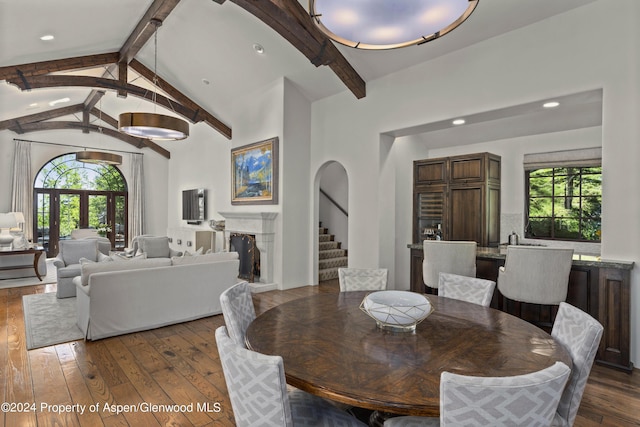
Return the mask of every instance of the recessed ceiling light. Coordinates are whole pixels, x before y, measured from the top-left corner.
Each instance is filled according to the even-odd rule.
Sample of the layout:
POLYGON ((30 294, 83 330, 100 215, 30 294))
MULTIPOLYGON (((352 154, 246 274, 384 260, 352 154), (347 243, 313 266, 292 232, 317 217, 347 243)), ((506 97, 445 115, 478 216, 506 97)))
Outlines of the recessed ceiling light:
POLYGON ((66 97, 64 98, 59 99, 49 102, 49 106, 54 106, 60 103, 65 103, 70 101, 70 98, 66 97))
POLYGON ((256 53, 260 54, 264 54, 265 52, 264 47, 261 45, 257 43, 255 43, 254 45, 253 43, 253 48, 256 53))
POLYGON ((45 41, 49 41, 54 39, 56 37, 52 36, 54 35, 48 34, 40 37, 41 40, 45 41))
POLYGON ((465 124, 465 120, 463 119, 455 119, 457 120, 453 120, 452 124, 455 125, 460 125, 465 124))
POLYGON ((559 102, 555 101, 550 101, 552 102, 547 102, 543 104, 543 107, 546 108, 554 108, 558 106, 559 106, 559 102))
POLYGON ((38 103, 33 103, 29 104, 29 107, 33 108, 38 107, 38 103))

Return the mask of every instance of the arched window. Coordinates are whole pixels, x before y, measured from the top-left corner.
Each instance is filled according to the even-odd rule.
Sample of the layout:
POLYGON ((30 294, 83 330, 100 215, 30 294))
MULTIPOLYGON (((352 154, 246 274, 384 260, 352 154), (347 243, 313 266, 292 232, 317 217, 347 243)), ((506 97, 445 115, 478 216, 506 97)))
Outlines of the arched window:
POLYGON ((71 233, 74 229, 85 228, 95 229, 98 233, 110 239, 114 249, 123 250, 127 240, 127 187, 125 179, 117 167, 109 165, 78 162, 75 158, 75 152, 54 158, 42 167, 36 177, 34 185, 35 205, 34 220, 34 233, 37 243, 45 247, 48 256, 56 256, 58 247, 58 241, 71 238, 71 233))

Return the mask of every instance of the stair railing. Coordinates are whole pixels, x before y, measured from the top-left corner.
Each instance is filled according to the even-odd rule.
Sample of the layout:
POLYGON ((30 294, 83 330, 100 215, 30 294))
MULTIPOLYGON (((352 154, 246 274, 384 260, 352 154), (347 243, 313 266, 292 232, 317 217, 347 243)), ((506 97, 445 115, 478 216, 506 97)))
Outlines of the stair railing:
POLYGON ((348 212, 321 188, 320 188, 319 192, 323 195, 335 206, 346 216, 348 217, 348 212))

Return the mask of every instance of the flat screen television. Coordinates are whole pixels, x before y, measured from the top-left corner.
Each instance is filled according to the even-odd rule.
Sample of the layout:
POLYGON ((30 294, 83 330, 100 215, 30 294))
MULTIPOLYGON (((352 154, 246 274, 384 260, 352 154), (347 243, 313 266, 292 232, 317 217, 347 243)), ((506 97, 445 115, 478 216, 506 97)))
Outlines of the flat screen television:
POLYGON ((200 222, 205 220, 206 194, 206 190, 203 189, 182 190, 182 219, 191 224, 199 224, 200 222))

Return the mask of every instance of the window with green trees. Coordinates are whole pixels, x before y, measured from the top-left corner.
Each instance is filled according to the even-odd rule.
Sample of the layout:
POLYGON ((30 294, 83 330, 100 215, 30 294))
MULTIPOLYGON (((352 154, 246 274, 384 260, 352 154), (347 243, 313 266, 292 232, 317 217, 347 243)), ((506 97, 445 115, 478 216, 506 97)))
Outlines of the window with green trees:
POLYGON ((527 194, 526 228, 525 237, 530 238, 551 239, 594 242, 601 242, 602 169, 601 165, 592 167, 564 167, 542 168, 525 171, 527 194))
POLYGON ((119 169, 111 165, 86 163, 75 161, 75 152, 54 158, 44 165, 37 175, 34 185, 34 191, 36 195, 35 224, 35 233, 38 242, 54 254, 59 240, 70 238, 71 231, 78 228, 92 228, 112 241, 112 247, 117 249, 123 247, 126 241, 127 217, 127 188, 125 179, 119 169))

